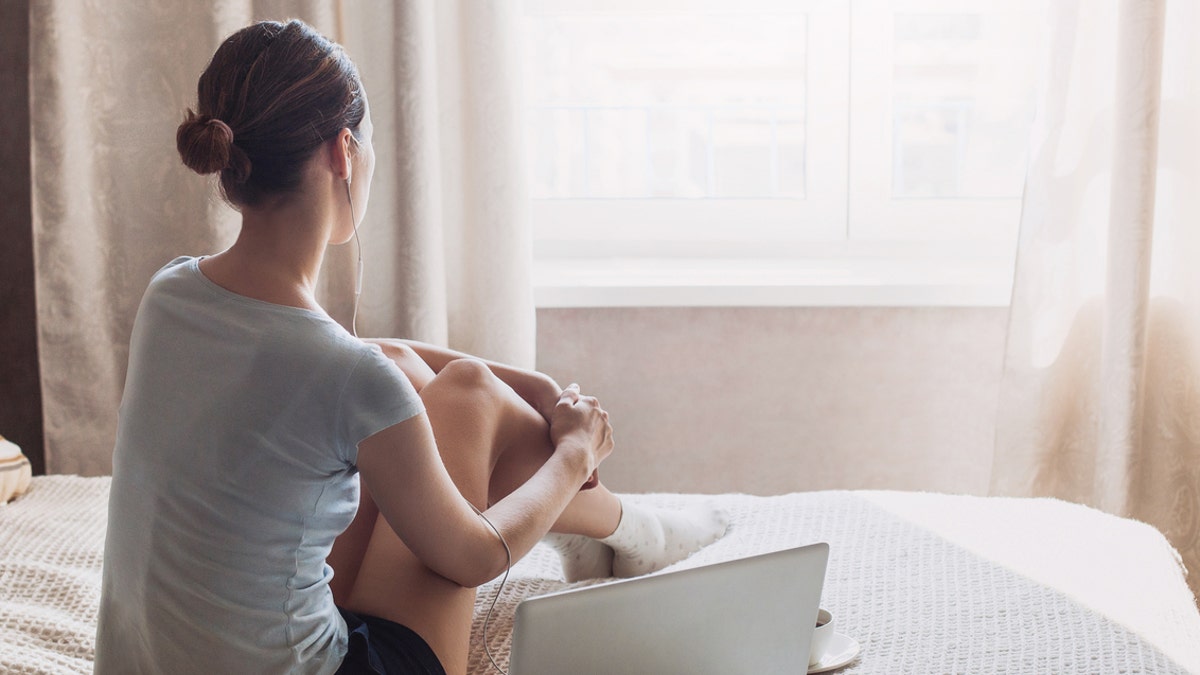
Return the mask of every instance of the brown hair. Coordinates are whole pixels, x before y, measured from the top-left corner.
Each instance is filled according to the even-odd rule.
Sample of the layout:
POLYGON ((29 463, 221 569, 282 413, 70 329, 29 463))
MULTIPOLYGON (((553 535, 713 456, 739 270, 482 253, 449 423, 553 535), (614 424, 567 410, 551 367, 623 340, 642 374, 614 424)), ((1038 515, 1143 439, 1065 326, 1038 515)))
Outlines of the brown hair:
POLYGON ((301 20, 282 22, 259 22, 238 31, 224 41, 199 79, 197 111, 190 110, 176 132, 177 148, 185 165, 200 174, 220 172, 220 184, 226 199, 236 206, 257 206, 267 196, 295 190, 301 182, 303 165, 319 147, 345 127, 356 135, 365 113, 365 101, 357 69, 341 47, 325 38, 301 20))

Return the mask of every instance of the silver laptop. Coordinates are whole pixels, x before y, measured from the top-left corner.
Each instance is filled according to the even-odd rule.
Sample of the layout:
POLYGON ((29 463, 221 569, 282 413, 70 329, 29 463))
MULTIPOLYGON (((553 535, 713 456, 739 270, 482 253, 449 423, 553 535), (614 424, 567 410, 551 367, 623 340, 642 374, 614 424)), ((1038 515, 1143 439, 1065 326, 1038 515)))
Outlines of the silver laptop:
POLYGON ((821 543, 705 566, 550 594, 524 600, 516 608, 510 660, 510 675, 690 674, 769 673, 805 673, 828 559, 829 544, 821 543))

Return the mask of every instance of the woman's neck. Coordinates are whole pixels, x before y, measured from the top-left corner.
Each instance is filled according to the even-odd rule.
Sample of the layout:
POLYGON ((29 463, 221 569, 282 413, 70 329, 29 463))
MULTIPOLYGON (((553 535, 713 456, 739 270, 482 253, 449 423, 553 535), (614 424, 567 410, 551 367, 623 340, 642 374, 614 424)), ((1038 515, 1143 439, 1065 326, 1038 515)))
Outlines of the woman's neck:
POLYGON ((226 251, 201 261, 201 269, 210 280, 234 293, 276 304, 321 310, 314 295, 320 268, 329 235, 331 215, 314 200, 296 199, 273 207, 244 209, 241 231, 235 243, 226 251))

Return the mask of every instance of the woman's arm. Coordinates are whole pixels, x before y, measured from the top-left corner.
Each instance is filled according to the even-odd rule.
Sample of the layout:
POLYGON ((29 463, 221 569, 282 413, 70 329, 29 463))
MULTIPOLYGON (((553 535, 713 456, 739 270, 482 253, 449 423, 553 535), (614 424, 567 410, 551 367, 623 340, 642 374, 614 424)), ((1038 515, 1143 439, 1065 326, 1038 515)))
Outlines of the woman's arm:
POLYGON ((380 345, 384 352, 399 364, 419 391, 437 373, 450 361, 465 358, 470 358, 484 362, 498 378, 509 386, 545 418, 549 421, 553 409, 563 391, 554 380, 545 374, 479 358, 468 354, 418 341, 392 338, 365 339, 364 341, 380 345), (405 365, 405 360, 411 360, 406 350, 411 350, 428 368, 428 372, 418 364, 405 365))

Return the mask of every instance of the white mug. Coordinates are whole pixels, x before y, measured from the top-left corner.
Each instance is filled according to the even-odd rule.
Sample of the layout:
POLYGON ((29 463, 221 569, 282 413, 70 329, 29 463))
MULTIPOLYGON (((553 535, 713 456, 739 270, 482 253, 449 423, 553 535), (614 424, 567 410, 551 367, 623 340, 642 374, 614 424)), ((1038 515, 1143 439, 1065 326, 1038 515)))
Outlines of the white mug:
POLYGON ((816 626, 811 640, 809 666, 817 665, 825 655, 828 650, 834 631, 834 621, 831 613, 825 609, 819 609, 816 622, 816 626))

